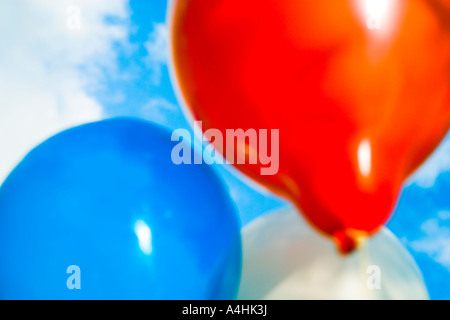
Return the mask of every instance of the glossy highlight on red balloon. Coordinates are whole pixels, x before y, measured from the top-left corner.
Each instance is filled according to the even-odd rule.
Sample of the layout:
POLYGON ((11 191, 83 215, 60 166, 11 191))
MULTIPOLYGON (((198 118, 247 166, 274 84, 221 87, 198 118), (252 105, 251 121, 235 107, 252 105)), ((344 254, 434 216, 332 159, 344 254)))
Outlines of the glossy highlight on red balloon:
POLYGON ((323 0, 309 1, 287 0, 265 1, 211 0, 178 1, 172 3, 171 42, 174 72, 182 97, 194 118, 202 121, 204 130, 215 127, 225 134, 226 129, 279 129, 279 172, 265 177, 260 174, 261 164, 234 164, 237 168, 256 181, 293 202, 318 230, 334 238, 341 252, 351 252, 362 238, 375 232, 387 221, 394 207, 403 182, 428 156, 448 131, 450 120, 450 4, 440 0, 401 0, 397 1, 373 0, 323 0))

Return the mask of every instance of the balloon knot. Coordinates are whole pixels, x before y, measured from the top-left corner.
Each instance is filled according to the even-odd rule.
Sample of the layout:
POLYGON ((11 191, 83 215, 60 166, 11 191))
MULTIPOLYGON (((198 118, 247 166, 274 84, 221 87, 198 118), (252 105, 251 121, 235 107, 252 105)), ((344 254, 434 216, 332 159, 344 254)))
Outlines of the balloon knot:
POLYGON ((334 240, 338 249, 340 253, 346 255, 351 253, 361 245, 368 236, 367 232, 353 229, 346 229, 342 230, 336 231, 333 235, 334 240))

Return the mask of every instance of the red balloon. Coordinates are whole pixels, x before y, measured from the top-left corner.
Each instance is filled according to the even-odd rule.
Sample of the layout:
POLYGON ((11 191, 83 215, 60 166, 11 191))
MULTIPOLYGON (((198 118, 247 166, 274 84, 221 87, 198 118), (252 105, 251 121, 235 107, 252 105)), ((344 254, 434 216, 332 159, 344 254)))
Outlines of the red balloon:
MULTIPOLYGON (((266 167, 259 157, 257 164, 235 164, 239 169, 258 182, 295 203, 313 225, 326 234, 333 236, 342 252, 353 251, 360 236, 373 234, 390 216, 403 182, 425 159, 440 142, 448 130, 450 121, 450 6, 446 0, 316 0, 312 1, 290 0, 245 1, 235 0, 179 0, 174 3, 171 26, 171 41, 174 72, 182 96, 195 119, 202 120, 203 129, 217 128, 226 136, 226 129, 279 129, 279 169, 276 175, 261 175, 261 168, 266 167)), ((247 141, 245 147, 247 156, 259 151, 247 141)), ((216 140, 216 146, 228 160, 230 156, 216 140)))

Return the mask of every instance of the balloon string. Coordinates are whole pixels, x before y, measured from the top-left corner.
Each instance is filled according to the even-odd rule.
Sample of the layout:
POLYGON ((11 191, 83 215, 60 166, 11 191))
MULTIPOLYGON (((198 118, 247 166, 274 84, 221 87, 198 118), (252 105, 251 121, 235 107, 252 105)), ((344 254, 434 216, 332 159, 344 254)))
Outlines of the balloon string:
POLYGON ((368 280, 367 267, 369 266, 370 262, 370 258, 369 249, 370 241, 366 240, 360 247, 359 249, 358 260, 360 276, 360 283, 362 295, 362 299, 365 300, 370 300, 374 299, 374 297, 368 287, 367 278, 368 280))

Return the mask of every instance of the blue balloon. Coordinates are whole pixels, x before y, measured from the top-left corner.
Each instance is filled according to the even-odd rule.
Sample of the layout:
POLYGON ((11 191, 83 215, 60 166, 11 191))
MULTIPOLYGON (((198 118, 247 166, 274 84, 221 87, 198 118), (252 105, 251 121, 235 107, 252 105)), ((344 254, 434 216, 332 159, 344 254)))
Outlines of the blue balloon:
POLYGON ((171 159, 172 148, 180 142, 172 142, 170 133, 151 123, 131 118, 118 118, 80 126, 63 132, 51 138, 33 150, 15 169, 0 188, 0 298, 5 299, 234 299, 237 293, 241 268, 241 243, 238 220, 233 205, 220 180, 209 165, 175 165, 171 159))

